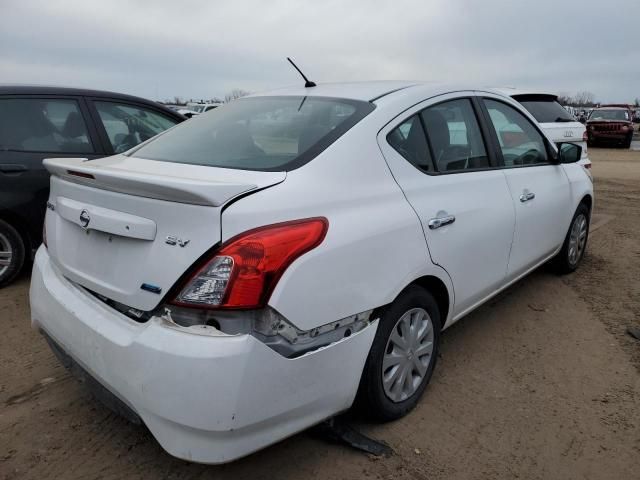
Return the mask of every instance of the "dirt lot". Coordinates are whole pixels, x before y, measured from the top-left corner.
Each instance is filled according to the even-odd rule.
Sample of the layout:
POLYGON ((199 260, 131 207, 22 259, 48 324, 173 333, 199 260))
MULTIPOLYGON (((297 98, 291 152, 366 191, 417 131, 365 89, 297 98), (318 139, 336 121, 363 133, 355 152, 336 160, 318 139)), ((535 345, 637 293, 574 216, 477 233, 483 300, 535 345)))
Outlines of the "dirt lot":
POLYGON ((444 333, 442 356, 432 382, 418 408, 405 419, 385 425, 359 425, 363 431, 390 444, 396 453, 388 458, 374 458, 325 441, 311 431, 303 433, 231 465, 215 467, 185 463, 165 454, 144 427, 134 427, 96 403, 59 365, 40 336, 29 328, 28 275, 15 285, 0 291, 0 320, 4 328, 0 341, 0 479, 80 478, 84 479, 157 478, 203 479, 208 478, 389 478, 448 479, 479 478, 640 479, 640 343, 624 333, 627 326, 640 323, 640 152, 591 149, 597 192, 596 219, 601 226, 591 234, 588 255, 577 274, 560 278, 543 268, 444 333))

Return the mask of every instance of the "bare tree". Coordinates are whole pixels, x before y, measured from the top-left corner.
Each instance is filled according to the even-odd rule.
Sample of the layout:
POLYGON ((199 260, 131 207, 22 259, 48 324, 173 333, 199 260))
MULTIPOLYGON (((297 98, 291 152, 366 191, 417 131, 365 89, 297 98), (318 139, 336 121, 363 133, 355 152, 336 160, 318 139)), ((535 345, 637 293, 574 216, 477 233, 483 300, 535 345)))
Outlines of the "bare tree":
POLYGON ((177 105, 183 105, 184 103, 183 99, 182 98, 178 96, 174 96, 173 101, 174 104, 177 105))
POLYGON ((225 103, 227 103, 231 101, 242 97, 250 94, 251 93, 247 91, 242 89, 236 88, 231 91, 225 95, 224 99, 225 103))
POLYGON ((575 95, 574 100, 575 104, 579 106, 585 106, 590 107, 594 105, 595 96, 593 93, 586 91, 580 91, 575 95))
POLYGON ((561 105, 565 106, 566 105, 572 105, 574 100, 573 99, 568 93, 564 92, 563 92, 558 95, 558 101, 561 105))
POLYGON ((636 107, 640 107, 640 100, 639 98, 635 98, 634 102, 634 106, 636 107))

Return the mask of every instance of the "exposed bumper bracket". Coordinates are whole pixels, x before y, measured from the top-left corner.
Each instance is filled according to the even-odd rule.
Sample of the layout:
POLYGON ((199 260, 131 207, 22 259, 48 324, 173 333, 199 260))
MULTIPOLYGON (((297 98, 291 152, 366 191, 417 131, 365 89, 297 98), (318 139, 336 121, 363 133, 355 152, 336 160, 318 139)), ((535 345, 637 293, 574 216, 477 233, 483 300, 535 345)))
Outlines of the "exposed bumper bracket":
POLYGON ((375 440, 365 435, 358 431, 349 424, 343 416, 336 416, 325 421, 316 427, 317 431, 326 438, 333 441, 345 444, 355 449, 377 456, 389 456, 394 453, 392 448, 382 441, 375 440))

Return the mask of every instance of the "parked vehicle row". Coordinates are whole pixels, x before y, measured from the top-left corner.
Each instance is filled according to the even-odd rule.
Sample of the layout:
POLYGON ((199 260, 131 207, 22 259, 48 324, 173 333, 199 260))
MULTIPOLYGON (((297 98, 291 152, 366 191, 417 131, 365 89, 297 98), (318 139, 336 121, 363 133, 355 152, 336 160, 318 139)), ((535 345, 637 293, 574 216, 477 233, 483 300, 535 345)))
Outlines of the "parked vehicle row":
POLYGON ((121 153, 129 149, 184 120, 183 116, 153 102, 136 97, 108 92, 52 87, 0 86, 0 288, 12 281, 22 268, 25 258, 29 258, 41 242, 46 203, 49 196, 49 174, 42 164, 43 158, 74 157, 86 160, 121 153))
POLYGON ((204 113, 219 107, 223 105, 222 103, 203 103, 189 102, 185 105, 165 105, 169 108, 175 111, 188 118, 204 113))
POLYGON ((579 165, 582 147, 573 143, 556 143, 521 104, 497 91, 399 82, 385 82, 312 85, 242 98, 182 124, 126 152, 105 159, 49 158, 44 163, 51 176, 44 244, 36 254, 30 290, 32 325, 44 334, 63 363, 89 378, 119 411, 145 424, 168 453, 194 462, 223 463, 251 453, 358 404, 377 420, 393 420, 406 414, 417 404, 435 369, 442 330, 550 259, 561 272, 575 271, 585 253, 594 191, 586 170, 579 165))

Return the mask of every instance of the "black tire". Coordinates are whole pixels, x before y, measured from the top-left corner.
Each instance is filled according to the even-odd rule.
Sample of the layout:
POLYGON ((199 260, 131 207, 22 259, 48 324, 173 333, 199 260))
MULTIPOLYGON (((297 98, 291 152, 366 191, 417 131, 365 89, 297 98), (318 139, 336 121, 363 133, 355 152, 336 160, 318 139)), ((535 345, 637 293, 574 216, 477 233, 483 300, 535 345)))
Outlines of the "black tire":
POLYGON ((572 219, 561 250, 555 258, 554 262, 556 269, 559 274, 566 274, 574 272, 578 267, 586 251, 588 241, 590 218, 590 211, 587 205, 582 202, 577 209, 572 219), (582 249, 574 260, 571 259, 570 252, 571 234, 575 224, 582 215, 586 221, 586 235, 584 241, 584 245, 582 249))
POLYGON ((438 358, 441 324, 441 317, 437 303, 431 294, 426 290, 416 285, 408 286, 389 306, 384 309, 379 317, 380 322, 368 358, 365 365, 358 393, 357 405, 367 417, 379 421, 391 421, 404 416, 416 406, 432 376, 438 358), (389 339, 397 323, 404 314, 413 308, 422 308, 429 314, 433 331, 433 350, 430 356, 427 370, 421 382, 413 394, 403 401, 395 402, 390 399, 385 392, 382 379, 382 370, 383 360, 389 339))
POLYGON ((625 142, 623 145, 623 148, 628 149, 632 148, 631 147, 632 142, 633 138, 633 135, 631 135, 625 142))
POLYGON ((0 252, 8 246, 11 250, 11 260, 9 266, 0 265, 0 288, 6 286, 13 281, 20 272, 24 264, 25 258, 25 246, 22 238, 16 229, 7 222, 0 220, 0 252))

